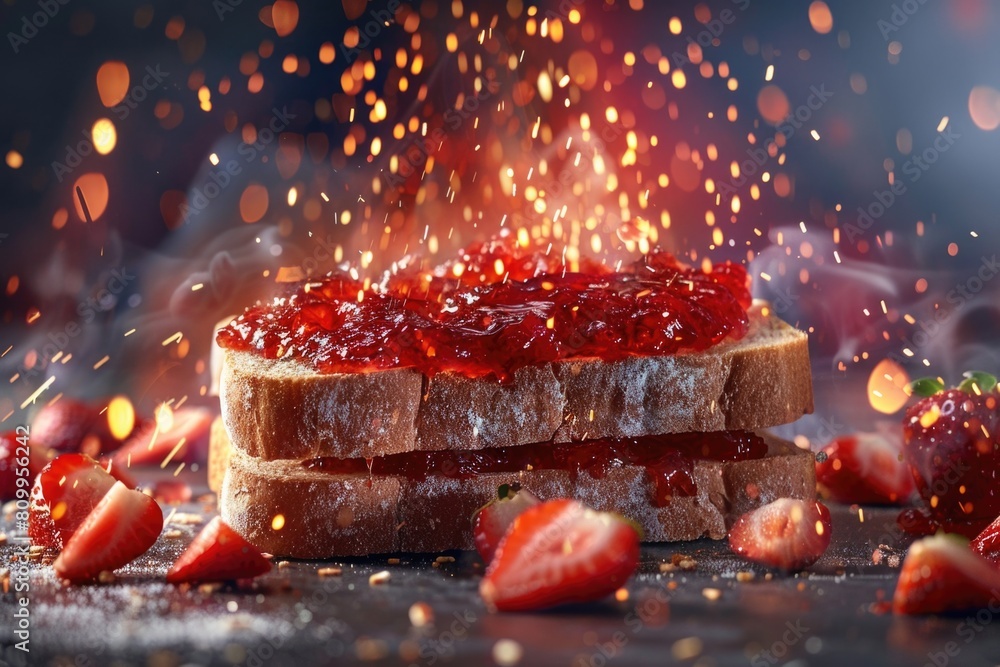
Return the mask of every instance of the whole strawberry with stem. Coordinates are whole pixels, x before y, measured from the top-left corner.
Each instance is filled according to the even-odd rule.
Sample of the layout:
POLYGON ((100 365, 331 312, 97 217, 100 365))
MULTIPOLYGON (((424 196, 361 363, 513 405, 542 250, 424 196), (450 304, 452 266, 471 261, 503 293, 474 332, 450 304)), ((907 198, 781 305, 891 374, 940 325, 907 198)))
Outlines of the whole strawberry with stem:
POLYGON ((974 537, 1000 515, 1000 394, 995 376, 980 372, 969 372, 959 387, 947 389, 939 379, 927 378, 910 384, 914 394, 924 397, 907 410, 903 425, 904 435, 904 456, 913 474, 917 489, 926 507, 904 512, 899 521, 910 532, 934 532, 938 529, 974 537))

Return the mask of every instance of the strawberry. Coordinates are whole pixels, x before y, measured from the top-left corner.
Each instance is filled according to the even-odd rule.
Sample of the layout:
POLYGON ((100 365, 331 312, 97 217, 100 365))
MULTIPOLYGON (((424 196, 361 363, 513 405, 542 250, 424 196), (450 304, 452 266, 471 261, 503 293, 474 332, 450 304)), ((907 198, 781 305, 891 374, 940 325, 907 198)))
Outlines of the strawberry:
POLYGON ((159 465, 169 457, 171 462, 176 465, 183 461, 197 461, 206 459, 208 437, 212 419, 212 413, 204 408, 186 407, 173 411, 168 427, 158 428, 156 420, 152 420, 132 435, 129 439, 112 457, 116 464, 126 468, 135 465, 159 465))
POLYGON ((822 451, 827 457, 816 464, 817 481, 824 496, 835 501, 851 504, 905 504, 914 492, 914 481, 909 468, 902 460, 902 442, 895 442, 880 434, 874 433, 858 433, 850 436, 841 436, 829 443, 822 451))
POLYGON ((920 614, 935 613, 939 614, 973 610, 997 604, 1000 600, 1000 571, 991 563, 969 549, 967 541, 959 536, 944 534, 939 534, 914 543, 909 549, 902 565, 893 600, 893 611, 898 614, 920 614))
POLYGON ((480 592, 488 607, 503 611, 527 611, 571 603, 593 601, 610 594, 623 585, 638 565, 640 535, 632 524, 618 515, 593 510, 573 500, 559 499, 532 506, 517 517, 502 540, 480 586, 480 592))
POLYGON ((31 434, 33 441, 60 452, 77 452, 92 429, 97 423, 100 416, 97 409, 76 400, 64 398, 56 402, 45 406, 36 414, 31 426, 31 434))
POLYGON ((971 549, 996 565, 1000 567, 1000 516, 994 522, 980 533, 970 544, 971 549))
POLYGON ((141 492, 128 489, 122 482, 116 482, 69 540, 53 565, 57 576, 75 583, 94 580, 103 572, 109 572, 125 565, 144 553, 155 543, 163 527, 163 514, 156 501, 141 492))
POLYGON ((62 455, 48 463, 35 480, 29 507, 28 533, 35 545, 60 548, 65 544, 116 480, 96 462, 86 455, 72 453, 62 455))
POLYGON ((733 552, 759 564, 791 572, 805 568, 817 561, 829 546, 831 538, 831 521, 829 510, 820 502, 783 498, 756 509, 740 517, 729 532, 729 545, 733 552))
POLYGON ((995 377, 982 373, 968 373, 966 381, 954 389, 947 389, 936 379, 919 380, 911 385, 913 392, 925 397, 908 409, 904 421, 904 455, 915 479, 917 489, 926 506, 923 512, 931 527, 972 537, 978 534, 1000 514, 1000 424, 1000 398, 995 377))
POLYGON ((192 496, 192 490, 189 485, 181 481, 173 479, 156 481, 153 490, 153 497, 160 503, 172 505, 181 504, 189 501, 192 496))
POLYGON ((168 571, 166 578, 169 583, 225 581, 252 578, 271 571, 271 563, 259 551, 238 534, 219 517, 215 517, 210 523, 206 525, 168 571))
POLYGON ((498 496, 473 514, 473 530, 476 549, 487 564, 491 562, 500 542, 515 518, 529 508, 538 504, 541 500, 515 483, 501 485, 498 490, 498 496))

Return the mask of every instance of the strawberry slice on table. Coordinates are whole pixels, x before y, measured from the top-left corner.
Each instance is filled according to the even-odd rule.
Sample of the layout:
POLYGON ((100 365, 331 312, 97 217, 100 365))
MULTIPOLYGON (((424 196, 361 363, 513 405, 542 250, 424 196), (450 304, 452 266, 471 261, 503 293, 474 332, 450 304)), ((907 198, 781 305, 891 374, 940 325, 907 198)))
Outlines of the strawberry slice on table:
POLYGON ((967 540, 957 535, 939 534, 916 542, 909 549, 902 565, 893 600, 893 612, 899 614, 942 614, 980 609, 1000 603, 1000 569, 970 549, 967 540))
POLYGON ((729 545, 733 552, 757 563, 790 572, 800 570, 816 562, 829 546, 832 532, 829 510, 820 502, 783 498, 749 512, 738 519, 729 532, 729 545))
POLYGON ((238 534, 219 517, 216 517, 206 525, 168 571, 166 578, 169 583, 230 581, 231 580, 252 578, 271 571, 271 563, 259 551, 238 534))
POLYGON ((115 478, 91 458, 83 454, 70 453, 61 455, 47 464, 35 480, 29 505, 28 532, 33 544, 40 546, 62 548, 115 482, 115 478))
POLYGON ((541 502, 536 496, 515 483, 498 487, 498 496, 475 512, 472 518, 475 547, 487 565, 492 561, 500 542, 515 519, 525 511, 541 502))
POLYGON ((915 492, 915 485, 911 471, 903 459, 902 445, 879 433, 859 433, 852 435, 838 437, 823 448, 825 459, 816 464, 817 482, 823 495, 829 499, 848 504, 875 504, 882 505, 905 504, 915 492))
POLYGON ((208 438, 213 415, 207 408, 193 407, 185 407, 173 411, 171 418, 165 420, 168 425, 157 424, 157 420, 151 420, 141 429, 134 433, 124 445, 114 453, 112 458, 116 466, 127 467, 138 465, 161 465, 167 458, 176 465, 183 461, 194 461, 206 459, 208 438))
POLYGON ((1000 566, 1000 516, 994 522, 980 533, 977 537, 973 539, 970 545, 971 549, 985 558, 997 566, 1000 566))
POLYGON ((480 586, 480 592, 488 607, 503 611, 529 611, 565 604, 597 600, 612 593, 624 584, 638 566, 640 534, 631 522, 615 514, 595 511, 574 500, 560 499, 545 502, 528 509, 517 517, 502 540, 480 586))
POLYGON ((122 482, 116 482, 69 540, 53 565, 56 574, 63 579, 76 583, 95 580, 102 572, 109 572, 125 565, 144 553, 156 542, 163 528, 163 514, 158 504, 151 498, 141 492, 128 489, 122 482))

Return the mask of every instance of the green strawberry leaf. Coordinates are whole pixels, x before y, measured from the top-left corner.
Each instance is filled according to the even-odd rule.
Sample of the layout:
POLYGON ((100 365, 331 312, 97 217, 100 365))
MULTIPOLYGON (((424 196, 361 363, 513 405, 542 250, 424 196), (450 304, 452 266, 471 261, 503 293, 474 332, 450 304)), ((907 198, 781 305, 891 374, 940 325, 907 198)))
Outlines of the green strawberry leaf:
POLYGON ((964 374, 965 380, 959 385, 959 389, 969 393, 987 393, 993 390, 997 385, 998 381, 996 376, 980 371, 969 371, 964 374), (978 387, 979 391, 976 392, 974 387, 978 387))
POLYGON ((931 397, 945 390, 945 385, 939 379, 932 377, 924 377, 916 380, 910 383, 909 388, 912 394, 923 397, 931 397))

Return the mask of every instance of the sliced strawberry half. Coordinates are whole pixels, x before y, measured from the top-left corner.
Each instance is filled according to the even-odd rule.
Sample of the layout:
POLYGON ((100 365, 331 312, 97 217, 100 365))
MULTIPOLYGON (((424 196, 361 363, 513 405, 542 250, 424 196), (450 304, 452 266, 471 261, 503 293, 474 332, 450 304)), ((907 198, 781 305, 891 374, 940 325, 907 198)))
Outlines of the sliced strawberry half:
POLYGON ((905 504, 916 491, 912 473, 903 458, 901 438, 897 443, 879 433, 858 433, 853 435, 836 438, 823 449, 826 458, 816 465, 817 481, 824 496, 835 501, 851 504, 905 504))
POLYGON ((893 611, 898 614, 940 614, 980 609, 997 603, 1000 598, 1000 569, 970 549, 965 539, 955 535, 940 534, 917 541, 910 547, 902 565, 893 601, 893 611))
POLYGON ((124 566, 147 551, 157 540, 163 528, 163 514, 158 504, 153 499, 141 492, 128 489, 122 482, 116 482, 69 540, 53 565, 56 574, 63 579, 76 583, 95 580, 102 572, 109 572, 124 566))
POLYGON ((207 443, 213 414, 207 409, 195 407, 186 407, 173 411, 169 427, 162 429, 158 428, 156 420, 152 420, 130 438, 112 457, 116 466, 127 467, 135 465, 161 465, 169 456, 171 462, 176 465, 183 461, 199 461, 207 458, 207 443))
POLYGON ((500 542, 515 519, 527 509, 540 503, 539 499, 531 493, 515 484, 499 486, 497 498, 476 511, 472 520, 475 545, 478 552, 487 564, 492 561, 500 542))
POLYGON ((1000 566, 1000 516, 994 522, 980 533, 977 537, 973 539, 970 545, 971 549, 985 558, 997 566, 1000 566))
POLYGON ((47 464, 35 480, 29 507, 28 532, 33 544, 61 549, 117 480, 94 460, 83 454, 72 453, 62 455, 47 464))
POLYGON ((814 564, 828 547, 831 539, 831 521, 829 510, 819 502, 784 498, 773 502, 741 516, 729 532, 729 545, 733 552, 759 564, 787 571, 796 571, 814 564))
POLYGON ((560 499, 542 503, 528 509, 517 517, 502 540, 480 586, 480 593, 489 607, 504 611, 529 611, 565 604, 597 600, 612 593, 624 584, 638 566, 640 534, 632 524, 618 515, 593 510, 573 500, 560 499))
POLYGON ((206 525, 168 571, 166 579, 170 583, 228 581, 255 577, 271 571, 271 563, 259 551, 238 534, 219 517, 216 517, 206 525))

